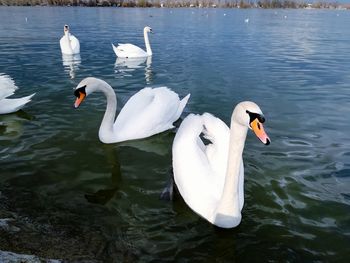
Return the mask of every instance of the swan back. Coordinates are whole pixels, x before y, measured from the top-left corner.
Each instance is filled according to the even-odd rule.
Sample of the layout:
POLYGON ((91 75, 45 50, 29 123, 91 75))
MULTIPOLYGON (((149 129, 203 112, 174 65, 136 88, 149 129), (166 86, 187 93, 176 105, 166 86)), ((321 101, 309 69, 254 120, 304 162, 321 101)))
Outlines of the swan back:
POLYGON ((174 127, 173 124, 179 117, 183 110, 183 109, 187 102, 189 95, 184 101, 180 101, 178 94, 177 94, 166 87, 160 87, 158 88, 144 88, 130 98, 122 109, 117 118, 114 125, 115 133, 119 140, 125 140, 145 138, 164 131, 174 127))
POLYGON ((142 49, 135 45, 131 44, 127 43, 129 44, 118 44, 118 46, 117 47, 112 44, 113 49, 116 55, 117 56, 123 58, 135 58, 146 57, 148 56, 146 52, 142 49))

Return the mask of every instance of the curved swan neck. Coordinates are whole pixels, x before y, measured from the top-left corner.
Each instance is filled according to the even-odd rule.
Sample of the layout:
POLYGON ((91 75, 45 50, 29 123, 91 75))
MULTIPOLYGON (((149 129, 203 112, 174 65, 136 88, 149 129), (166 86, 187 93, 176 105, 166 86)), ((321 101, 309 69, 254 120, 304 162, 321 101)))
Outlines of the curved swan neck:
POLYGON ((217 220, 222 221, 223 225, 221 226, 225 227, 226 222, 224 221, 228 220, 231 227, 239 224, 241 220, 241 215, 239 203, 238 186, 241 161, 248 128, 239 124, 232 117, 231 121, 230 136, 230 140, 227 166, 224 186, 222 195, 219 202, 217 207, 215 213, 217 220))
POLYGON ((114 134, 113 130, 113 126, 115 119, 117 104, 116 95, 112 87, 107 83, 103 81, 99 81, 101 82, 96 86, 96 91, 100 91, 103 92, 106 97, 107 101, 107 104, 104 116, 100 126, 99 133, 100 140, 105 143, 106 143, 110 142, 105 140, 114 134))
POLYGON ((65 31, 65 34, 67 41, 68 46, 71 53, 73 54, 73 50, 71 44, 70 38, 70 34, 69 31, 65 31))
POLYGON ((144 30, 144 37, 146 49, 146 51, 148 55, 148 56, 152 56, 153 53, 152 52, 149 40, 148 34, 146 30, 144 30))

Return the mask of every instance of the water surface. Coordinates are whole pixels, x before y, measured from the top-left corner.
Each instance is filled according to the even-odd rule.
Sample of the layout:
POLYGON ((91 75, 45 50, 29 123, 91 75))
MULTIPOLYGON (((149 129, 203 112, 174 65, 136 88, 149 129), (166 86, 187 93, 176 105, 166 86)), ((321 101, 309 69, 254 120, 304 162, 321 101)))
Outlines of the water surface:
MULTIPOLYGON (((0 116, 0 167, 2 191, 14 197, 9 202, 13 211, 23 216, 30 215, 41 227, 39 233, 48 235, 53 247, 65 241, 70 243, 62 249, 40 250, 41 245, 28 241, 28 245, 17 248, 17 252, 36 253, 52 258, 83 259, 114 261, 129 259, 145 262, 174 261, 182 262, 211 261, 225 262, 260 261, 344 261, 349 258, 350 234, 350 144, 349 139, 350 35, 350 13, 346 11, 326 10, 256 10, 212 9, 135 9, 101 8, 0 7, 0 72, 12 76, 20 88, 15 94, 21 96, 36 92, 32 102, 20 113, 0 116), (266 116, 266 129, 273 142, 266 148, 249 132, 244 153, 245 169, 245 203, 242 223, 236 229, 222 230, 212 226, 191 211, 179 196, 172 202, 158 200, 171 172, 171 146, 176 129, 139 141, 108 145, 99 142, 97 133, 105 108, 105 98, 100 94, 94 94, 77 110, 73 109, 73 88, 84 78, 90 76, 99 77, 111 84, 117 93, 119 109, 136 92, 146 86, 168 86, 182 97, 191 92, 191 98, 183 114, 211 112, 228 123, 234 105, 243 100, 252 100, 259 104, 266 116), (151 26, 155 33, 150 39, 154 55, 150 60, 128 62, 117 60, 110 44, 130 42, 143 47, 142 29, 146 25, 151 26), (66 60, 60 53, 59 42, 65 23, 70 25, 72 33, 81 41, 81 57, 66 60)), ((0 249, 7 249, 9 244, 1 244, 0 249)))

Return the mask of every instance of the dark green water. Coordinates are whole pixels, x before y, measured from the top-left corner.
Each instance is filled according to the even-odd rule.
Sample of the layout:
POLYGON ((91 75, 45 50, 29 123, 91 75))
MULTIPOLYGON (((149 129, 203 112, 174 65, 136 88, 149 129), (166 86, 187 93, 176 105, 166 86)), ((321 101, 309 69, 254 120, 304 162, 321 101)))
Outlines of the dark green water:
POLYGON ((128 9, 106 8, 16 8, 0 7, 0 71, 13 77, 20 89, 16 93, 19 97, 36 91, 32 102, 20 113, 0 116, 0 200, 9 212, 0 212, 0 217, 17 217, 21 231, 14 234, 1 232, 0 249, 70 260, 114 262, 126 261, 137 262, 235 262, 307 262, 312 261, 347 262, 350 256, 350 145, 349 141, 350 89, 350 12, 334 10, 237 10, 215 9, 128 9), (95 93, 77 110, 73 109, 73 88, 84 78, 89 76, 101 77, 115 88, 120 108, 129 97, 145 86, 168 86, 182 97, 191 92, 191 98, 183 114, 211 112, 228 123, 234 105, 243 100, 252 100, 260 105, 267 118, 266 129, 273 143, 266 148, 252 134, 248 135, 244 154, 245 166, 245 203, 242 223, 236 229, 222 230, 214 227, 193 213, 178 196, 173 202, 158 200, 171 172, 171 147, 176 129, 142 140, 110 145, 100 144, 97 133, 105 108, 105 98, 95 93), (142 28, 149 24, 155 32, 150 39, 154 55, 151 61, 140 61, 139 65, 126 65, 116 60, 110 43, 129 42, 143 46, 142 28), (70 25, 72 33, 81 41, 81 60, 74 64, 63 62, 58 43, 66 22, 70 25))

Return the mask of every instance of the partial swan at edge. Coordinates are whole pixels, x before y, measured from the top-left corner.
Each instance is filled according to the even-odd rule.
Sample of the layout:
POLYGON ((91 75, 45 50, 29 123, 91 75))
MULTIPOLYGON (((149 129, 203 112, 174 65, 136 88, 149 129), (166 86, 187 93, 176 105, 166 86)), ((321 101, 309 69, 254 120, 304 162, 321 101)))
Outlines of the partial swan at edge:
POLYGON ((143 31, 144 31, 144 37, 146 49, 146 51, 135 45, 131 44, 119 44, 119 42, 117 48, 116 46, 112 44, 113 49, 116 55, 116 56, 124 58, 134 58, 152 56, 152 52, 149 40, 148 33, 153 33, 153 29, 148 26, 146 26, 143 31))
POLYGON ((12 99, 6 98, 14 94, 15 92, 18 88, 15 84, 14 80, 9 76, 0 74, 0 114, 6 114, 15 112, 19 110, 24 107, 24 105, 31 101, 31 98, 36 94, 34 93, 28 96, 19 98, 10 98, 12 99))
POLYGON ((74 105, 76 109, 87 96, 96 91, 103 92, 107 99, 107 106, 99 131, 99 138, 102 143, 113 143, 130 140, 146 138, 174 127, 173 124, 180 116, 190 96, 190 93, 180 101, 178 94, 165 87, 153 88, 145 88, 136 93, 129 99, 121 110, 116 119, 116 115, 117 105, 116 94, 111 86, 103 80, 91 77, 88 77, 81 81, 76 88, 74 93, 77 98, 74 105))
POLYGON ((201 115, 197 115, 191 114, 184 119, 179 128, 174 139, 172 151, 173 157, 173 166, 174 180, 181 195, 186 203, 191 209, 214 225, 224 228, 231 228, 237 226, 241 220, 241 212, 244 201, 244 169, 242 155, 248 129, 252 129, 260 140, 267 145, 271 142, 266 134, 262 124, 265 120, 261 110, 255 103, 246 101, 238 104, 233 111, 231 119, 231 129, 221 120, 208 113, 201 115), (207 145, 204 144, 200 137, 203 132, 205 139, 207 139, 211 142, 207 145))

